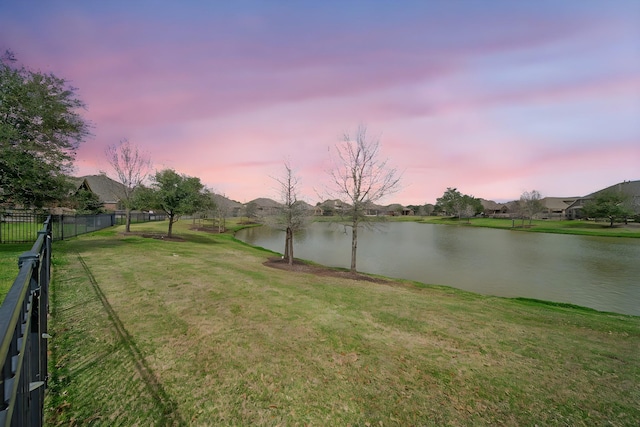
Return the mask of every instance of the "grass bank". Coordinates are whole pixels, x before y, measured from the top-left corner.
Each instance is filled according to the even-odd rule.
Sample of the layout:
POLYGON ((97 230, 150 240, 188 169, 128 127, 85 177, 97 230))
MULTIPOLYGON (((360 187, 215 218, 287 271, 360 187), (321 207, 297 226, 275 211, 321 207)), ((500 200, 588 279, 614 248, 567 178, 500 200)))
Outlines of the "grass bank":
MULTIPOLYGON (((48 425, 319 425, 405 426, 413 425, 638 425, 640 418, 640 318, 563 306, 483 296, 447 288, 394 280, 381 283, 275 269, 263 264, 272 254, 235 241, 231 236, 189 231, 187 223, 179 222, 174 232, 183 239, 174 241, 123 234, 121 227, 54 244, 54 276, 51 309, 51 377, 45 417, 48 425)), ((165 231, 166 224, 135 224, 131 230, 151 236, 165 231)))
POLYGON ((402 217, 397 220, 404 221, 412 221, 435 224, 482 227, 513 230, 518 231, 582 235, 613 237, 625 237, 640 238, 640 224, 633 224, 627 225, 621 224, 617 224, 613 227, 609 227, 609 223, 601 222, 574 220, 533 220, 530 225, 526 219, 523 228, 521 220, 502 219, 494 218, 478 218, 464 219, 460 220, 456 218, 442 217, 402 217))
POLYGON ((22 253, 30 250, 33 244, 0 244, 0 304, 1 304, 17 276, 19 271, 18 266, 18 258, 22 253))

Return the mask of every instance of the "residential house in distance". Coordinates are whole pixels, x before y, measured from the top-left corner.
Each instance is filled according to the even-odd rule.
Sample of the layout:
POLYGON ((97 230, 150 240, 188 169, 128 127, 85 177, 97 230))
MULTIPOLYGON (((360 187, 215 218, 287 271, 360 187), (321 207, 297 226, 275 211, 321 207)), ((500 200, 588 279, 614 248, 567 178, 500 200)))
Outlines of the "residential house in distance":
POLYGON ((245 207, 250 204, 254 204, 255 206, 257 216, 260 217, 271 216, 276 215, 280 212, 281 204, 269 198, 257 198, 249 202, 244 205, 245 207))
POLYGON ((484 216, 491 217, 497 217, 509 214, 508 213, 508 208, 506 204, 501 204, 494 201, 480 198, 480 201, 483 207, 484 211, 484 216))
POLYGON ((640 213, 640 180, 634 181, 625 181, 597 191, 580 198, 578 198, 571 204, 567 208, 567 217, 570 219, 579 219, 583 217, 581 211, 584 204, 595 197, 599 193, 610 191, 618 191, 623 193, 629 197, 629 202, 631 207, 637 214, 640 213))
MULTIPOLYGON (((543 207, 542 211, 536 215, 537 218, 546 219, 562 219, 566 218, 566 211, 570 204, 578 198, 574 197, 545 197, 539 200, 543 207)), ((504 203, 497 203, 490 200, 480 199, 482 205, 484 209, 484 216, 495 218, 516 218, 520 217, 519 200, 516 200, 504 203)))
POLYGON ((102 203, 105 210, 110 211, 116 211, 120 202, 125 196, 125 189, 124 185, 111 179, 105 175, 91 175, 72 179, 75 185, 75 193, 82 189, 89 191, 97 195, 99 199, 102 203))
POLYGON ((223 195, 213 193, 211 196, 213 201, 216 205, 216 208, 220 210, 225 216, 238 217, 242 215, 243 207, 241 203, 234 200, 228 198, 223 195))
POLYGON ((567 198, 563 197, 545 197, 540 200, 543 207, 543 211, 536 216, 542 219, 567 219, 567 209, 579 198, 575 197, 571 197, 567 198))
POLYGON ((399 204, 392 204, 383 209, 384 215, 393 216, 412 216, 416 213, 411 209, 399 204))
POLYGON ((338 199, 331 200, 330 199, 317 204, 314 209, 314 216, 333 216, 334 214, 338 214, 342 212, 345 207, 349 207, 345 203, 338 199))

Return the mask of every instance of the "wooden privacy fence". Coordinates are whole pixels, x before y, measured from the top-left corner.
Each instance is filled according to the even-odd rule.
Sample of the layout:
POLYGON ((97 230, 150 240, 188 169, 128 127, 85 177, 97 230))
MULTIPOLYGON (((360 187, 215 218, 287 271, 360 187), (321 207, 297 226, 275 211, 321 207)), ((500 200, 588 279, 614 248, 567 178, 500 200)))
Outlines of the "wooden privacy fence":
POLYGON ((19 273, 0 308, 0 426, 41 426, 43 422, 44 396, 47 379, 47 321, 51 260, 52 220, 49 216, 45 221, 41 230, 37 232, 37 238, 30 251, 23 253, 19 258, 19 273))

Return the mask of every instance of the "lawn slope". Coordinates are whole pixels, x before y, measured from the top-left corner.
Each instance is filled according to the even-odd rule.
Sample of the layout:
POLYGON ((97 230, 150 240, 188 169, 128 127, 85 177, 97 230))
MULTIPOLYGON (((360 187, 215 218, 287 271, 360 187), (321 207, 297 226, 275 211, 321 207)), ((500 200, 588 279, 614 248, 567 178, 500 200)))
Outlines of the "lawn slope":
MULTIPOLYGON (((48 425, 321 425, 639 425, 640 415, 640 318, 477 295, 443 287, 420 286, 402 281, 375 282, 274 269, 263 264, 272 254, 235 241, 231 236, 189 231, 187 223, 179 222, 176 231, 182 242, 122 234, 121 227, 54 244, 54 272, 51 325, 51 376, 46 413, 48 425)), ((133 224, 132 230, 150 235, 162 231, 163 224, 133 224)))

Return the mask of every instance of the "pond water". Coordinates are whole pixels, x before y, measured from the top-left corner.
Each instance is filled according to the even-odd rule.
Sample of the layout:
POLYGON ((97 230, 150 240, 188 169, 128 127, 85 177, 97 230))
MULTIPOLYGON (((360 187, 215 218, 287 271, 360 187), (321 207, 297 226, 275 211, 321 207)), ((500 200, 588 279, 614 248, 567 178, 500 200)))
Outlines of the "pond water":
MULTIPOLYGON (((423 283, 445 285, 482 294, 509 297, 522 297, 569 303, 605 311, 636 315, 640 315, 640 239, 581 236, 522 232, 481 228, 460 227, 406 222, 391 222, 375 226, 373 230, 364 228, 359 231, 357 265, 358 271, 418 281, 423 283)), ((349 268, 350 262, 351 229, 337 224, 317 222, 312 224, 294 239, 294 256, 329 266, 349 268)), ((284 232, 264 226, 239 231, 235 236, 245 242, 282 253, 284 246, 284 232)))

